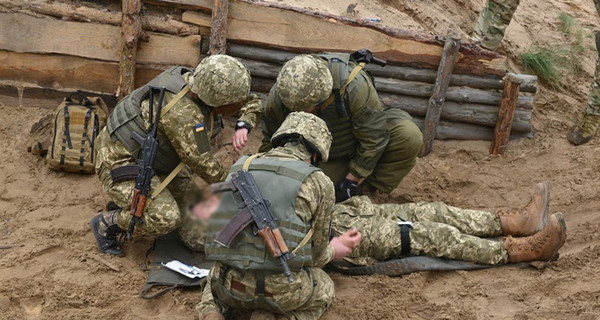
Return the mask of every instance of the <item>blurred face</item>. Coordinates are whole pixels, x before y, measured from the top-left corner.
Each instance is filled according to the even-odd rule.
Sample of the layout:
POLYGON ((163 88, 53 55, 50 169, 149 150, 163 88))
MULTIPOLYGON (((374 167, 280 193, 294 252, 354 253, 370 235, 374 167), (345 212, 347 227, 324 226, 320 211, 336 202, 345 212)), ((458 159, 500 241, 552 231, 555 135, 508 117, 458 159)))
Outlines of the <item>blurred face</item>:
POLYGON ((194 205, 192 208, 192 215, 207 222, 209 221, 211 216, 217 209, 221 201, 219 197, 214 194, 207 199, 194 205))

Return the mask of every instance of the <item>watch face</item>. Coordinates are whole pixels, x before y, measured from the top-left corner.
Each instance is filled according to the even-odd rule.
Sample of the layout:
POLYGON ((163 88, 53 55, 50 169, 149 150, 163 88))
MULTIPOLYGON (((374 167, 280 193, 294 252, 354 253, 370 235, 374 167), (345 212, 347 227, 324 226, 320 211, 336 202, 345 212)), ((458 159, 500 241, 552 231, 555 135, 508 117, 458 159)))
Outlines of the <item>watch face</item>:
POLYGON ((245 122, 241 121, 237 123, 238 128, 239 127, 243 127, 245 124, 245 122))

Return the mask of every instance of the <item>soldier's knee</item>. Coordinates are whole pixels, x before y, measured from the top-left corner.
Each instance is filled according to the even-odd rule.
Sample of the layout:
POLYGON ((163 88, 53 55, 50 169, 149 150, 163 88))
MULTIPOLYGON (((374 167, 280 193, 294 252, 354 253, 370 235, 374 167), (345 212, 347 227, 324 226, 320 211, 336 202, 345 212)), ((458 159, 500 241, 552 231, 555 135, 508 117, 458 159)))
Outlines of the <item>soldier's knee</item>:
POLYGON ((392 136, 396 136, 391 139, 398 139, 404 154, 409 157, 416 157, 422 148, 423 146, 423 136, 421 130, 412 121, 408 120, 402 120, 397 125, 397 132, 399 133, 392 136))
POLYGON ((166 234, 176 229, 181 223, 181 219, 179 211, 176 205, 175 207, 158 209, 159 210, 146 210, 145 216, 144 227, 146 235, 161 235, 166 234))

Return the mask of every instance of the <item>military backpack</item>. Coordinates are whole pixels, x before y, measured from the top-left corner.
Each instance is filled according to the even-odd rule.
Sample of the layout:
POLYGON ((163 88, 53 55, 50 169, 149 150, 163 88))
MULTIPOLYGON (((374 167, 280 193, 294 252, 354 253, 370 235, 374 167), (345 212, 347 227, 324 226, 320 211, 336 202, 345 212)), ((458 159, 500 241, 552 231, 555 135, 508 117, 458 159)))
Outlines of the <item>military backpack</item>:
POLYGON ((95 140, 100 131, 106 123, 109 112, 107 106, 101 98, 97 97, 87 97, 78 91, 67 96, 58 107, 53 114, 51 130, 51 138, 49 148, 46 157, 46 163, 49 168, 54 170, 89 174, 94 173, 95 152, 94 147, 95 140))

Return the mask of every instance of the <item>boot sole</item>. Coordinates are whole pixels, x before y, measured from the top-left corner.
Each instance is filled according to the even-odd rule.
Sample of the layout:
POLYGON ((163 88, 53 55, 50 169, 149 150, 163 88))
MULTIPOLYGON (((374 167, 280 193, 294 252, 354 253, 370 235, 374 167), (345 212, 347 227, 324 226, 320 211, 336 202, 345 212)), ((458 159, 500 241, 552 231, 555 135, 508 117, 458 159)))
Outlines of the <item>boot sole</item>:
POLYGON ((566 232, 567 230, 565 221, 562 212, 558 212, 554 214, 556 216, 561 228, 561 237, 560 242, 557 246, 553 252, 551 256, 552 258, 549 260, 553 261, 558 259, 559 255, 558 251, 562 248, 566 241, 566 232))

